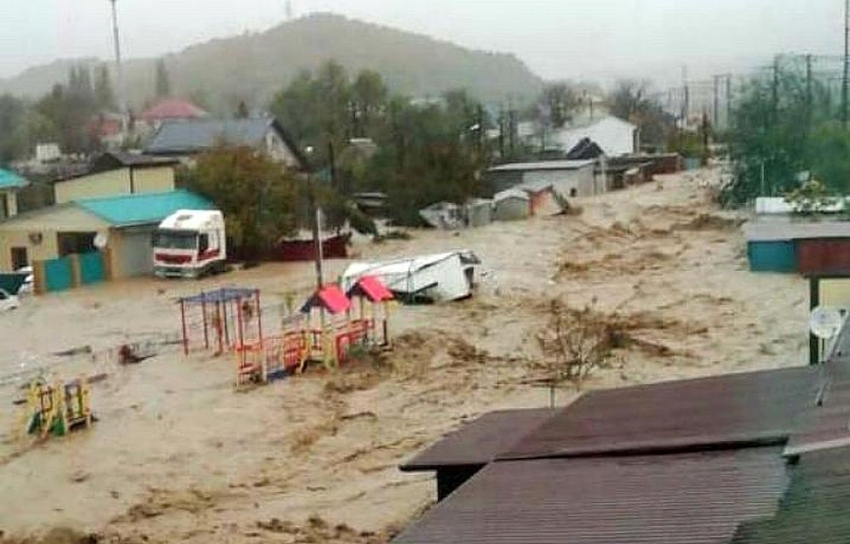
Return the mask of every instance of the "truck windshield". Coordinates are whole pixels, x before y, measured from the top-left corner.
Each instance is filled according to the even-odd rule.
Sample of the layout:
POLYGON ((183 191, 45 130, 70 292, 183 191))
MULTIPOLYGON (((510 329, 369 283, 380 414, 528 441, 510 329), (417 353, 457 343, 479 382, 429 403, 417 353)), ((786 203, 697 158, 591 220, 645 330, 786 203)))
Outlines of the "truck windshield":
POLYGON ((184 232, 178 231, 165 231, 159 230, 154 233, 153 238, 153 247, 161 249, 197 249, 197 233, 188 231, 184 232))

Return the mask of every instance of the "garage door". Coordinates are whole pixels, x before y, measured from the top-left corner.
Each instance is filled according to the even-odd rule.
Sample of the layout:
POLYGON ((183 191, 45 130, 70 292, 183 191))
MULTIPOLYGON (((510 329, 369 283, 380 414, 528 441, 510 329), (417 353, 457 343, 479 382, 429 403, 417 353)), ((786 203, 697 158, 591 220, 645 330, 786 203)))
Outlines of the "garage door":
POLYGON ((121 277, 129 277, 149 275, 153 273, 153 256, 151 238, 154 228, 149 228, 122 232, 119 261, 121 265, 121 277))

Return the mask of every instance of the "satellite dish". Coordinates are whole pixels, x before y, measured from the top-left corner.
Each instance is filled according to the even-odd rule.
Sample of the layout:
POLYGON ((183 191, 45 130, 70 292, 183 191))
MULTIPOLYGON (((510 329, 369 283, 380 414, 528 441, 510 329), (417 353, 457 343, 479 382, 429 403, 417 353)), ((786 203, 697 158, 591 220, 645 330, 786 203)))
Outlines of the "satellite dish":
POLYGON ((809 323, 811 333, 815 336, 821 339, 829 339, 835 337, 839 332, 843 323, 843 316, 839 309, 827 307, 817 307, 811 312, 809 323))
POLYGON ((108 235, 103 232, 98 232, 94 238, 93 243, 98 250, 102 250, 106 248, 108 241, 108 235))

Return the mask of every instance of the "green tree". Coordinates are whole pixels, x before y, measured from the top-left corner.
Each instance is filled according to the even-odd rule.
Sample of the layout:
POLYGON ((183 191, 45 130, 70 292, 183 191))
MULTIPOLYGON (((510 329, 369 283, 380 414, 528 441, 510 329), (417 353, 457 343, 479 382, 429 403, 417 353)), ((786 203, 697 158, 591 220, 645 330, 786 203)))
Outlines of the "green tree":
POLYGON ((538 100, 539 104, 548 112, 551 128, 559 129, 572 119, 574 113, 580 105, 580 96, 571 85, 564 82, 546 84, 538 100))
POLYGON ((630 122, 640 127, 641 142, 657 146, 662 146, 669 142, 676 143, 671 139, 675 132, 675 121, 672 116, 665 113, 660 103, 654 96, 649 83, 644 81, 628 80, 620 80, 616 84, 614 89, 607 99, 611 115, 630 122))
POLYGON ((358 137, 372 136, 376 124, 387 102, 388 91, 381 75, 374 71, 364 70, 359 73, 352 86, 354 108, 352 110, 354 116, 353 123, 353 136, 358 137))
POLYGON ((117 109, 117 104, 115 94, 113 89, 109 70, 106 64, 102 64, 97 68, 94 89, 95 101, 98 108, 102 110, 108 110, 112 111, 117 109))
POLYGON ((0 96, 0 164, 6 164, 24 156, 28 150, 27 130, 26 123, 28 113, 26 104, 21 100, 9 94, 0 96))
POLYGON ((200 157, 195 168, 187 173, 184 183, 192 190, 211 199, 225 215, 227 235, 235 253, 245 258, 258 258, 276 245, 280 238, 292 232, 295 227, 298 198, 295 178, 278 164, 246 147, 220 147, 200 157))
POLYGON ((804 171, 812 172, 830 191, 846 192, 849 188, 847 174, 850 170, 850 157, 847 153, 849 144, 847 132, 835 122, 837 111, 836 104, 831 100, 827 85, 816 79, 808 79, 804 70, 796 66, 778 63, 776 73, 753 78, 745 87, 734 108, 728 137, 731 157, 735 165, 734 179, 723 190, 721 196, 725 204, 742 204, 759 196, 782 195, 793 191, 800 186, 798 174, 804 171))
POLYGON ((171 96, 171 85, 169 73, 163 59, 158 59, 156 67, 156 73, 155 94, 157 98, 166 98, 171 96))

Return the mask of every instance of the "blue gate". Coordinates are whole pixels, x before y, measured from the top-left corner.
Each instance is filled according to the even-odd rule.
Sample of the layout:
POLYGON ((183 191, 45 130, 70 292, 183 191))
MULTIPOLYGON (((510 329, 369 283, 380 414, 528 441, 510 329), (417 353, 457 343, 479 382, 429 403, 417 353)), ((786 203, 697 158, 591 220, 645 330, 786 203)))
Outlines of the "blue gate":
POLYGON ((84 285, 96 283, 104 281, 105 277, 105 270, 103 258, 103 254, 99 252, 91 252, 79 255, 80 275, 80 282, 84 285))
POLYGON ((61 258, 44 261, 45 287, 48 292, 67 290, 74 286, 72 261, 70 257, 63 257, 61 258))

